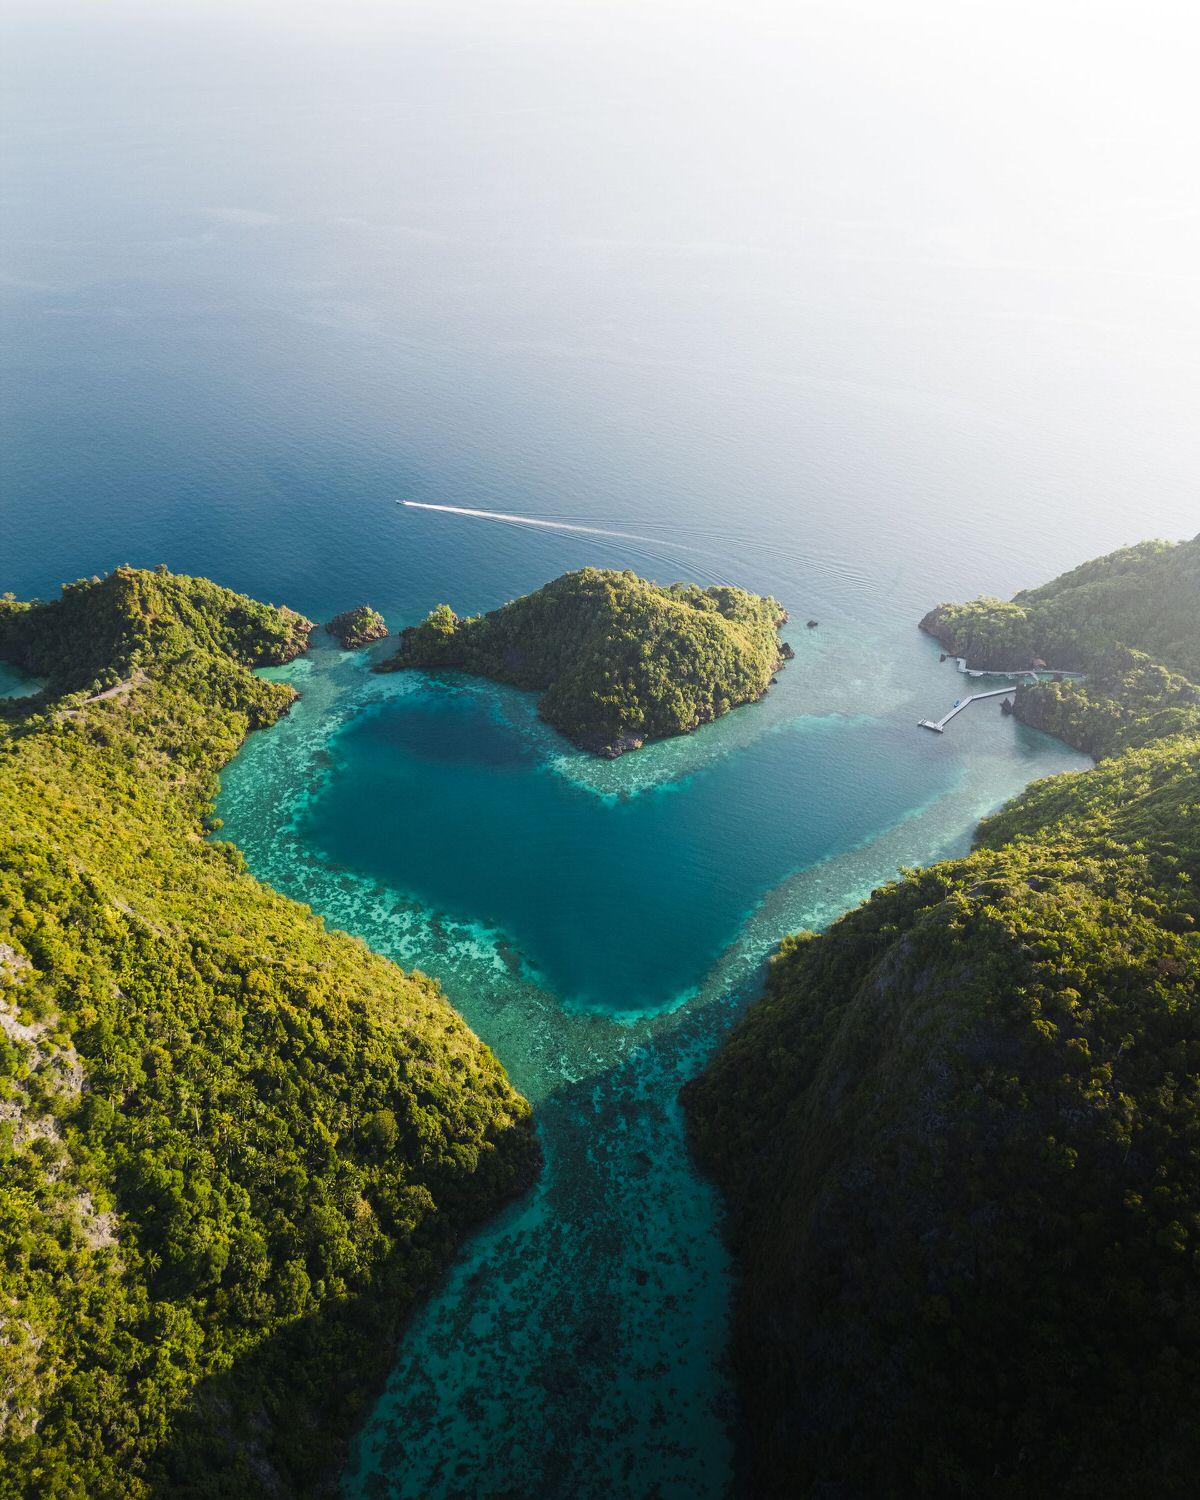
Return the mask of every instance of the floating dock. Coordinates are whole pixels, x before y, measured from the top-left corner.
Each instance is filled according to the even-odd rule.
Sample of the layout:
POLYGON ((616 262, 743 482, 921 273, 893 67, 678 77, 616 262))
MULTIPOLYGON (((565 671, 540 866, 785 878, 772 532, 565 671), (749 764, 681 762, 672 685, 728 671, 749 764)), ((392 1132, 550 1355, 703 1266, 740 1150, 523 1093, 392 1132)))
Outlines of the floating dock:
MULTIPOLYGON (((1084 681, 1086 673, 1040 666, 1008 670, 980 668, 976 669, 969 668, 964 657, 953 657, 943 654, 942 660, 953 660, 956 671, 971 678, 1005 676, 1016 678, 1021 682, 1035 686, 1042 680, 1084 681)), ((975 701, 1015 693, 1019 683, 1011 683, 1004 687, 971 694, 957 701, 952 709, 937 721, 926 719, 918 721, 918 726, 942 734, 949 721, 975 701)))
POLYGON ((1009 686, 970 695, 958 701, 951 710, 938 721, 926 720, 918 721, 919 726, 938 733, 943 733, 948 722, 976 701, 1015 693, 1016 685, 1009 686))

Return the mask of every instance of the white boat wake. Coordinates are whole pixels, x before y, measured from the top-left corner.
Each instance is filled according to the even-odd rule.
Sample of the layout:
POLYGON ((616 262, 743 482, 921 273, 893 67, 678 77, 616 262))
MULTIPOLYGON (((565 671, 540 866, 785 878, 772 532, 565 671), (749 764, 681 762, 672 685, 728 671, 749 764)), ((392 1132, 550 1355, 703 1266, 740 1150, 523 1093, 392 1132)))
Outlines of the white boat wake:
POLYGON ((403 500, 396 503, 404 507, 459 515, 560 531, 584 533, 645 543, 684 546, 664 539, 573 523, 569 523, 445 504, 403 500))

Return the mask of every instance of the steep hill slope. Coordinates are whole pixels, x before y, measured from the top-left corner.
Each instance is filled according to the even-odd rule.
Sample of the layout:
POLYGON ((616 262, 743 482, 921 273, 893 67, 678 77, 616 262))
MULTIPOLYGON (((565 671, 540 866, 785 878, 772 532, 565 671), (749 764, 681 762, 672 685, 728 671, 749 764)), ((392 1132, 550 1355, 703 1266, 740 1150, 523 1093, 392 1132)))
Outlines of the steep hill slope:
MULTIPOLYGON (((1190 1493, 1200 1448, 1200 732, 1176 733, 1179 706, 1140 713, 1118 698, 1106 716, 1099 696, 1087 710, 1106 719, 1110 756, 1093 770, 1036 784, 982 828, 972 856, 906 875, 819 935, 789 939, 773 963, 766 994, 685 1099, 696 1148, 728 1196, 731 1239, 743 1271, 733 1345, 749 1429, 752 1490, 767 1495, 1066 1495, 1190 1493), (1127 710, 1136 734, 1111 730, 1127 710)), ((1077 662, 1115 659, 1146 615, 1108 561, 1069 575, 1106 602, 1098 654, 1082 639, 1077 662)), ((1152 632, 1178 663, 1194 661, 1200 617, 1181 607, 1152 632)), ((1129 553, 1137 565, 1190 555, 1151 547, 1129 553)), ((1188 680, 1167 673, 1167 689, 1184 695, 1188 680)), ((1159 671, 1141 657, 1134 674, 1159 671)))
POLYGON ((285 660, 303 650, 311 623, 197 580, 122 568, 106 579, 69 586, 54 604, 0 603, 0 656, 50 679, 42 697, 6 706, 0 729, 0 1284, 0 1495, 298 1495, 324 1492, 332 1462, 388 1362, 401 1317, 467 1226, 529 1180, 538 1159, 527 1105, 429 980, 402 971, 249 877, 235 848, 202 837, 218 770, 249 731, 288 710, 294 691, 252 675, 251 664, 285 660))
POLYGON ((921 628, 937 637, 950 651, 967 658, 969 666, 1004 669, 1028 666, 1036 657, 1059 669, 1090 670, 1115 650, 1134 649, 1194 681, 1200 681, 1200 642, 1196 626, 1200 613, 1200 536, 1185 543, 1145 542, 1088 562, 1043 586, 1018 593, 1011 602, 985 597, 965 604, 940 604, 921 621, 921 628))

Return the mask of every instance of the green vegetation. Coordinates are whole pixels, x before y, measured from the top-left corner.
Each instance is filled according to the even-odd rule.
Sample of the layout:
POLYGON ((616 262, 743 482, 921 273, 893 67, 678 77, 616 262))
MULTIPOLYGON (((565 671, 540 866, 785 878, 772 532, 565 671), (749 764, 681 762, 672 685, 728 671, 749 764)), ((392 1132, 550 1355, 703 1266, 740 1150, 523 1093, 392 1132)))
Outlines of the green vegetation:
POLYGON ((768 1495, 1184 1495, 1193 1492, 1200 1444, 1200 725, 1193 681, 1200 645, 1195 544, 1131 548, 1003 605, 990 601, 936 611, 939 638, 975 663, 1012 665, 1013 641, 1056 666, 1084 666, 1086 684, 1046 684, 1024 695, 1024 710, 1107 755, 1094 770, 1038 782, 982 827, 970 857, 907 873, 820 935, 787 939, 772 964, 765 995, 685 1099, 696 1151, 728 1196, 730 1237, 744 1273, 735 1316, 734 1353, 748 1423, 753 1492, 768 1495))
POLYGON ((941 604, 924 617, 920 627, 937 638, 950 651, 966 658, 970 667, 1007 669, 1028 667, 1036 658, 1062 670, 1088 670, 1121 648, 1132 648, 1200 683, 1200 634, 1195 623, 1200 612, 1200 539, 1184 543, 1144 542, 1082 565, 1046 585, 1017 594, 1012 602, 986 597, 964 604, 941 604))
POLYGON ((1037 686, 1021 686, 1013 699, 1016 714, 1023 722, 1054 735, 1097 759, 1126 749, 1147 745, 1172 734, 1200 734, 1200 686, 1137 651, 1117 649, 1109 652, 1093 666, 1085 681, 1040 682, 1037 686))
POLYGON ((388 631, 384 617, 369 605, 363 604, 335 616, 325 627, 327 632, 336 637, 344 650, 355 650, 387 637, 388 631))
POLYGON ((1017 669, 1042 661, 1054 668, 1085 671, 1086 681, 1045 682, 1020 687, 1013 703, 1018 718, 1098 758, 1149 743, 1174 733, 1200 733, 1200 537, 1183 543, 1147 542, 1082 565, 1042 588, 1021 592, 1010 602, 985 597, 962 605, 942 604, 925 616, 920 627, 973 667, 1017 669))
POLYGON ((204 838, 218 772, 251 728, 272 723, 296 695, 248 670, 303 651, 312 624, 199 580, 122 568, 106 579, 69 585, 53 604, 0 603, 0 656, 48 679, 44 694, 0 706, 0 1496, 84 1497, 301 1495, 322 1492, 341 1447, 387 1368, 403 1313, 447 1258, 460 1231, 530 1180, 538 1162, 528 1106, 427 977, 407 974, 251 878, 233 846, 204 838))
POLYGON ((533 593, 488 614, 460 620, 447 605, 439 605, 419 626, 403 631, 397 655, 378 669, 459 669, 542 693, 540 715, 579 746, 612 757, 647 741, 688 732, 739 705, 761 698, 791 648, 781 647, 776 630, 787 618, 777 601, 730 587, 658 586, 631 573, 586 568, 561 577, 533 593))

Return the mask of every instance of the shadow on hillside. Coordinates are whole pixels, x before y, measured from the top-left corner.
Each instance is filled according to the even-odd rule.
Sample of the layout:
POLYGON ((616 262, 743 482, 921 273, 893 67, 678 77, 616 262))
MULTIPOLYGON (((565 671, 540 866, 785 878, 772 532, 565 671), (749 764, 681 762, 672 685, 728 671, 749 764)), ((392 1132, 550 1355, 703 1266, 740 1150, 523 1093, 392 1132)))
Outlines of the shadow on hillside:
MULTIPOLYGON (((408 1255, 395 1254, 386 1262, 369 1292, 332 1304, 286 1327, 237 1359, 229 1369, 200 1381, 168 1441, 149 1465, 150 1492, 158 1500, 232 1500, 258 1496, 315 1496, 333 1494, 349 1438, 367 1414, 392 1364, 404 1321, 414 1304, 405 1277, 412 1275, 408 1255)), ((428 1250, 436 1266, 448 1262, 454 1247, 446 1241, 428 1250)))
MULTIPOLYGON (((475 1471, 469 1453, 442 1439, 457 1422, 497 1445, 492 1479, 502 1494, 506 1474, 522 1473, 521 1495, 570 1494, 584 1469, 598 1480, 613 1452, 637 1450, 639 1464, 696 1470, 709 1432, 735 1425, 723 1364, 727 1278, 714 1196, 692 1176, 676 1099, 680 1084, 699 1069, 761 981, 760 974, 738 991, 669 1018, 616 1066, 559 1088, 538 1111, 551 1161, 535 1212, 525 1215, 526 1197, 484 1222, 469 1271, 461 1262, 445 1305, 433 1307, 417 1352, 396 1351, 411 1307, 398 1263, 388 1263, 372 1291, 292 1325, 198 1387, 169 1444, 157 1455, 151 1490, 157 1500, 228 1500, 232 1497, 333 1495, 350 1440, 369 1415, 394 1365, 397 1378, 374 1469, 430 1481, 430 1465, 439 1466, 436 1493, 469 1495, 473 1480, 454 1473, 460 1462, 475 1471), (611 1394, 618 1385, 632 1386, 638 1406, 661 1411, 638 1430, 613 1428, 611 1394), (676 1397, 678 1371, 663 1368, 663 1351, 690 1363, 698 1394, 676 1397), (504 1430, 493 1432, 479 1399, 504 1393, 504 1430), (446 1389, 438 1373, 462 1354, 463 1374, 446 1389), (414 1433, 422 1452, 409 1455, 414 1433)), ((452 1246, 430 1246, 433 1265, 448 1265, 452 1246)), ((434 1298, 449 1284, 431 1275, 434 1298)), ((381 1496, 392 1492, 385 1479, 375 1477, 381 1496)))

